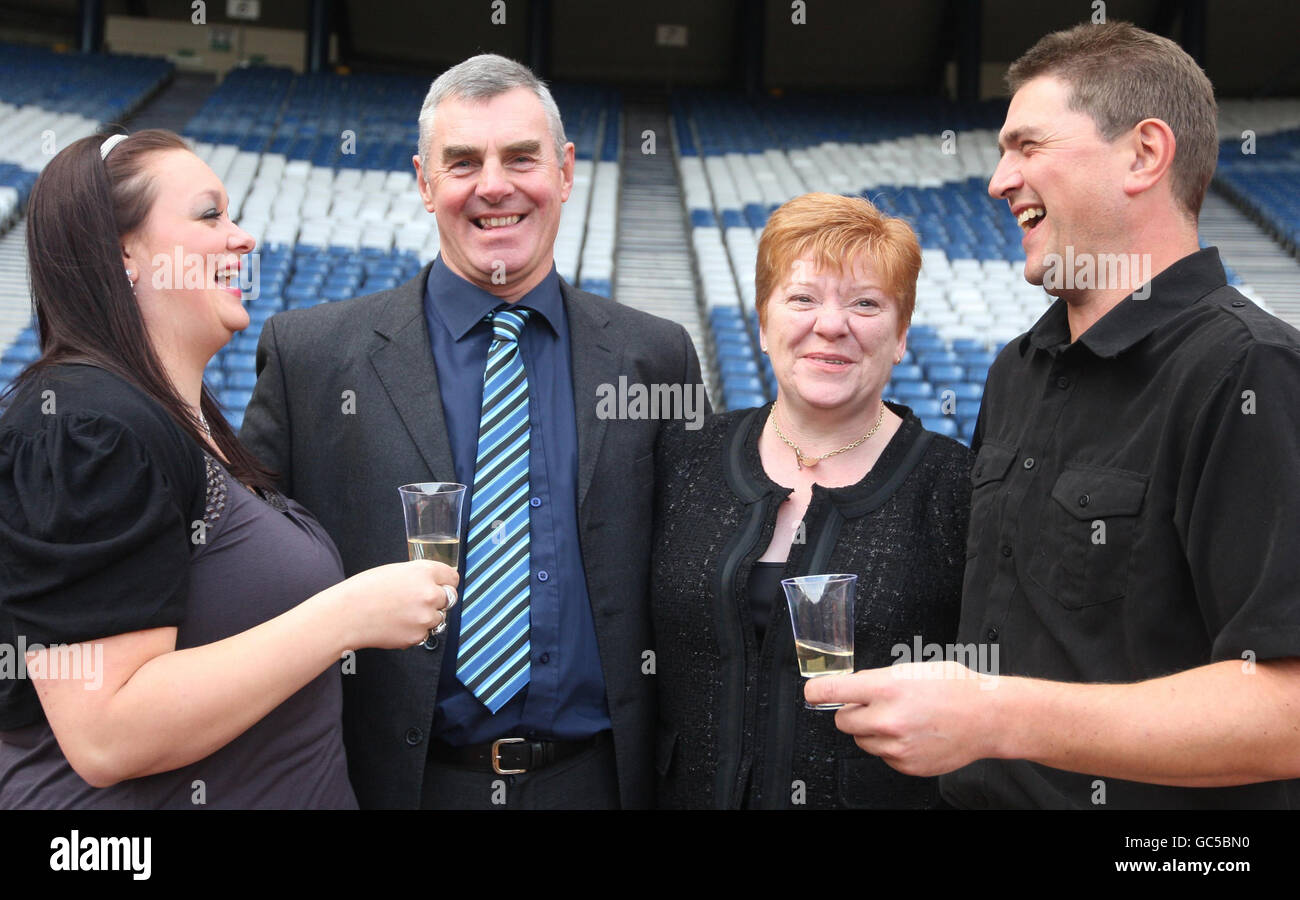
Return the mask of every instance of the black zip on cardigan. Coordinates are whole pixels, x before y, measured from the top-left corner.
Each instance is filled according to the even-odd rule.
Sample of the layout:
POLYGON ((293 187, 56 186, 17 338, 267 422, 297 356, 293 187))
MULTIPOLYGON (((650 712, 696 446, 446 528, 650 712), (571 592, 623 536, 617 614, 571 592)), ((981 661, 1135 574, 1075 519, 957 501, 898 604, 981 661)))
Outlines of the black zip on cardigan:
MULTIPOLYGON (((723 704, 719 726, 721 735, 727 727, 738 733, 743 730, 730 720, 734 711, 755 721, 756 731, 764 735, 761 755, 767 757, 766 778, 752 790, 757 806, 772 807, 777 797, 787 797, 795 788, 790 782, 795 744, 795 731, 803 683, 793 651, 793 634, 789 624, 788 608, 782 601, 775 610, 762 647, 758 648, 760 672, 766 671, 769 653, 785 663, 774 667, 767 723, 747 715, 743 694, 737 702, 723 704)), ((810 551, 787 560, 795 564, 786 577, 826 573, 846 520, 871 513, 887 502, 924 457, 934 435, 928 431, 919 431, 891 477, 868 496, 853 502, 843 502, 815 488, 805 518, 808 532, 818 535, 810 551)), ((741 635, 736 573, 742 568, 748 568, 761 550, 754 525, 754 514, 771 515, 757 500, 781 495, 759 491, 745 478, 744 455, 746 441, 762 408, 742 417, 728 437, 726 478, 738 496, 750 502, 750 520, 725 555, 723 568, 732 570, 728 593, 715 595, 731 601, 719 604, 733 613, 735 628, 731 636, 741 635)), ((730 781, 736 792, 721 804, 731 808, 741 805, 747 787, 749 767, 759 754, 756 748, 747 761, 738 753, 737 769, 733 778, 726 778, 727 767, 719 757, 719 786, 730 781)), ((741 681, 744 685, 742 656, 741 681)), ((788 489, 780 502, 789 497, 788 489)))
MULTIPOLYGON (((730 414, 720 428, 702 433, 700 449, 712 457, 688 457, 684 477, 693 486, 666 499, 667 508, 688 510, 672 540, 658 549, 677 562, 662 574, 672 593, 662 598, 664 673, 671 673, 674 697, 712 697, 696 710, 688 705, 661 711, 661 722, 672 739, 693 740, 706 729, 713 746, 694 744, 681 758, 685 769, 673 770, 672 744, 660 743, 659 762, 666 802, 691 804, 690 795, 714 808, 791 808, 797 778, 807 778, 808 803, 816 790, 816 805, 835 804, 836 790, 847 790, 824 765, 826 748, 843 744, 828 713, 805 711, 788 607, 779 590, 762 641, 755 630, 747 587, 757 559, 770 544, 781 505, 793 492, 768 478, 756 448, 769 407, 730 414), (703 565, 695 567, 676 541, 702 540, 703 565), (691 629, 681 645, 666 646, 673 627, 691 629), (692 521, 689 509, 707 515, 710 509, 722 519, 692 521), (802 746, 818 746, 816 759, 802 757, 802 746), (691 684, 694 676, 708 680, 708 686, 691 684), (672 793, 689 784, 688 794, 672 793)), ((879 470, 854 486, 830 489, 814 484, 804 524, 807 543, 792 544, 782 577, 852 570, 876 579, 869 542, 877 530, 860 522, 867 512, 888 506, 941 442, 925 432, 905 407, 896 407, 905 424, 882 452, 879 470)), ((954 453, 945 445, 935 472, 952 481, 955 462, 954 453)), ((860 586, 861 614, 871 618, 876 597, 860 586)), ((910 517, 890 525, 889 535, 913 533, 910 517)), ((882 614, 890 617, 900 600, 892 594, 882 614)), ((863 645, 864 658, 877 659, 880 647, 863 645)), ((692 452, 690 440, 666 453, 692 452)), ((848 773, 856 790, 861 766, 848 773)), ((906 501, 913 509, 918 499, 913 490, 906 501)), ((898 580, 881 572, 886 584, 898 580)), ((664 539, 657 523, 657 542, 664 539)))
MULTIPOLYGON (((735 676, 724 681, 718 726, 720 744, 715 775, 715 803, 722 808, 739 808, 747 792, 753 792, 761 804, 792 789, 784 783, 792 770, 797 702, 783 702, 784 698, 801 696, 802 679, 793 656, 793 639, 784 602, 776 609, 762 647, 755 648, 761 670, 769 652, 783 656, 789 664, 777 667, 767 727, 757 727, 751 743, 763 740, 762 748, 745 746, 744 721, 759 722, 749 707, 757 703, 757 696, 746 696, 748 647, 753 630, 746 631, 739 599, 742 570, 746 574, 764 545, 761 540, 773 515, 769 506, 779 507, 790 496, 790 489, 774 491, 756 484, 746 465, 746 443, 765 407, 736 418, 726 437, 725 478, 736 496, 748 505, 746 520, 722 553, 716 577, 714 616, 722 670, 735 676), (771 757, 773 764, 764 766, 768 777, 752 791, 748 785, 750 769, 758 755, 771 757), (785 639, 790 646, 778 649, 776 641, 785 639)), ((787 577, 825 572, 847 516, 856 518, 885 504, 926 453, 932 434, 920 431, 892 476, 869 496, 844 507, 830 498, 815 498, 807 511, 823 521, 810 523, 818 536, 808 555, 800 553, 787 577), (820 500, 828 504, 824 517, 817 515, 820 500)))
POLYGON ((753 415, 761 412, 761 407, 748 415, 740 416, 733 422, 726 439, 727 454, 724 474, 732 491, 749 507, 745 526, 737 531, 721 555, 715 585, 715 634, 719 644, 720 668, 725 672, 730 665, 739 677, 724 682, 719 719, 719 747, 714 789, 717 807, 736 808, 748 778, 749 760, 744 752, 743 724, 746 718, 746 637, 741 620, 737 574, 753 552, 771 515, 767 507, 774 501, 777 507, 787 499, 791 491, 787 489, 784 494, 760 490, 745 480, 744 446, 753 415))

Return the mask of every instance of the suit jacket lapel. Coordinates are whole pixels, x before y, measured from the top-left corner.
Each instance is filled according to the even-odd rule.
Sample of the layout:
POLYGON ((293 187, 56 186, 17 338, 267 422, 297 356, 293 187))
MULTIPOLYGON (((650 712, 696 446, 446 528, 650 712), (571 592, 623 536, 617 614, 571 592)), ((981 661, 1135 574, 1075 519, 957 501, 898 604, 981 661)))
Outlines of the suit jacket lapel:
POLYGON ((613 301, 592 299, 561 280, 561 289, 564 300, 570 333, 571 362, 578 443, 578 507, 581 515, 582 506, 593 479, 607 423, 596 415, 597 388, 602 384, 617 384, 622 358, 622 344, 608 327, 609 319, 600 305, 613 301))
POLYGON ((454 467, 442 409, 437 376, 423 309, 423 299, 430 267, 426 266, 416 278, 396 289, 386 309, 379 314, 374 328, 376 336, 370 355, 371 364, 416 448, 428 467, 431 479, 455 481, 454 467))

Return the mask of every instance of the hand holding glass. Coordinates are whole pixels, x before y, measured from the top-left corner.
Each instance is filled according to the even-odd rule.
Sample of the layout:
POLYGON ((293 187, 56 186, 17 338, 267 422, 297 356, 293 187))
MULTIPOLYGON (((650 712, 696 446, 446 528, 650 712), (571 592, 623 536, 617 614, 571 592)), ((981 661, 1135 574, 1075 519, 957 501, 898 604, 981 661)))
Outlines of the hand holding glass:
MULTIPOLYGON (((834 674, 847 674, 853 671, 854 649, 854 604, 857 576, 851 574, 806 575, 782 580, 791 619, 798 661, 802 676, 810 678, 834 674)), ((811 704, 805 701, 805 707, 812 709, 834 709, 842 707, 843 703, 811 704)))
MULTIPOLYGON (((426 559, 443 563, 454 569, 458 566, 461 529, 461 512, 466 489, 464 484, 435 482, 403 485, 399 489, 403 504, 409 560, 426 559)), ((448 587, 448 611, 455 604, 455 592, 448 587)), ((429 635, 444 631, 446 624, 444 611, 444 622, 429 635)))

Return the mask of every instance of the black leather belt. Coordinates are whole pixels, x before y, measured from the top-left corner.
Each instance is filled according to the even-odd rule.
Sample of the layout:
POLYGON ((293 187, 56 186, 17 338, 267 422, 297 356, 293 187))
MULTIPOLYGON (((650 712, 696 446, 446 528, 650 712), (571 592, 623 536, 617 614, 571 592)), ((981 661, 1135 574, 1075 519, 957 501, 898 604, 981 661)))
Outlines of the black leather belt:
POLYGON ((431 741, 428 755, 431 760, 464 768, 505 775, 531 772, 579 754, 600 745, 611 734, 606 730, 584 741, 549 741, 510 737, 499 739, 495 741, 461 747, 455 747, 436 740, 431 741))

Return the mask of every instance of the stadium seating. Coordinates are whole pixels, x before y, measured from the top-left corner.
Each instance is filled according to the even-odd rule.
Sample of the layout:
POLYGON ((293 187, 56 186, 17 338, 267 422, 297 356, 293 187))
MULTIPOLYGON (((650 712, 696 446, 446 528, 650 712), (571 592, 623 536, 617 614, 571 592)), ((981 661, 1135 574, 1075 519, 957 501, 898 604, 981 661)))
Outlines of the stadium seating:
MULTIPOLYGON (((416 188, 411 160, 418 143, 417 115, 430 83, 423 77, 381 75, 297 75, 286 69, 252 67, 233 70, 185 127, 184 134, 227 186, 231 216, 258 240, 258 250, 245 264, 246 292, 251 324, 212 360, 205 376, 237 428, 255 382, 255 346, 263 324, 274 312, 341 300, 390 288, 414 276, 439 250, 436 219, 425 211, 416 188)), ((585 289, 608 296, 611 290, 618 186, 619 93, 611 88, 553 87, 569 138, 576 144, 575 185, 562 216, 555 249, 559 275, 585 289)), ((22 71, 27 89, 0 88, 0 121, 27 138, 55 117, 79 113, 76 136, 92 133, 111 116, 107 106, 75 105, 37 87, 59 59, 37 53, 43 68, 20 57, 0 65, 0 72, 22 71), (41 104, 16 108, 15 100, 41 104)), ((28 140, 0 139, 0 230, 17 215, 35 178, 28 140), (10 146, 23 148, 24 157, 3 154, 10 146)), ((71 76, 93 82, 100 71, 137 73, 140 60, 102 56, 71 76)), ((0 358, 0 388, 7 384, 35 343, 19 341, 0 358)), ((141 97, 157 86, 151 82, 137 87, 141 97)), ((59 127, 71 135, 70 124, 59 119, 59 127)), ((118 86, 110 95, 116 99, 126 90, 118 86)), ((134 105, 120 100, 114 111, 134 105)))
POLYGON ((1221 104, 1219 130, 1221 140, 1216 183, 1241 209, 1271 232, 1282 245, 1300 258, 1300 99, 1225 101, 1221 104))
POLYGON ((156 58, 121 55, 59 53, 35 46, 0 43, 0 393, 6 389, 23 366, 38 356, 35 333, 30 324, 30 307, 21 229, 15 230, 38 174, 58 150, 109 125, 122 122, 170 79, 173 68, 169 62, 156 58))
MULTIPOLYGON (((773 209, 795 195, 816 190, 862 196, 915 226, 924 256, 905 359, 894 371, 885 396, 909 404, 930 428, 969 441, 989 366, 1005 343, 1030 327, 1051 300, 1021 277, 1021 232, 1003 204, 987 197, 987 179, 997 162, 996 133, 1005 112, 1004 100, 963 106, 939 100, 827 95, 751 98, 723 91, 688 89, 675 91, 670 108, 674 146, 709 342, 701 352, 726 409, 759 405, 776 396, 770 361, 758 351, 754 275, 759 235, 773 209)), ((228 187, 231 215, 260 242, 248 296, 251 324, 209 366, 208 377, 237 425, 252 386, 254 353, 262 325, 274 313, 384 290, 410 277, 439 250, 436 220, 422 208, 410 162, 419 135, 415 117, 429 84, 425 78, 391 75, 296 75, 289 70, 255 66, 232 71, 183 131, 228 187)), ((169 77, 170 65, 159 60, 110 56, 77 56, 0 44, 0 235, 16 221, 44 160, 39 135, 53 130, 60 145, 130 113, 169 77), (95 85, 71 92, 60 84, 95 85)), ((577 146, 574 190, 563 211, 554 254, 560 275, 587 290, 610 295, 615 264, 622 101, 614 88, 552 86, 570 138, 577 146)), ((1221 105, 1219 186, 1234 202, 1300 256, 1300 101, 1226 101, 1221 105), (1262 137, 1245 154, 1241 136, 1249 129, 1262 137)), ((6 331, 0 317, 0 389, 36 350, 31 329, 6 331)))
MULTIPOLYGON (((332 302, 391 288, 414 276, 439 250, 436 219, 424 209, 416 187, 411 159, 419 142, 416 116, 429 86, 427 79, 402 76, 295 75, 287 70, 254 67, 233 73, 186 127, 186 135, 227 185, 233 217, 260 242, 258 295, 249 299, 251 325, 214 359, 207 372, 233 424, 240 423, 255 378, 253 353, 263 322, 276 311, 332 302)), ((566 126, 566 137, 576 144, 575 185, 562 214, 555 251, 558 274, 586 290, 608 295, 611 287, 618 184, 618 93, 609 89, 558 86, 552 89, 566 126)))
MULTIPOLYGON (((747 98, 715 91, 686 91, 675 94, 672 111, 684 194, 699 271, 700 286, 719 360, 723 398, 728 409, 768 401, 776 395, 769 363, 756 352, 753 287, 758 238, 769 214, 782 202, 804 192, 819 191, 864 196, 888 214, 906 218, 918 232, 923 258, 905 363, 896 367, 884 396, 909 405, 930 429, 969 442, 988 370, 1000 348, 1042 316, 1052 298, 1022 278, 1021 231, 1003 202, 988 197, 987 180, 998 161, 996 137, 1006 106, 998 102, 961 107, 940 100, 876 101, 855 97, 747 98), (748 324, 755 342, 742 341, 748 324), (767 377, 756 383, 754 368, 767 377)), ((1299 190, 1292 180, 1300 155, 1293 137, 1270 140, 1270 152, 1292 161, 1278 163, 1279 173, 1261 174, 1257 166, 1238 180, 1253 193, 1253 207, 1295 246, 1299 190)), ((1253 109, 1248 119, 1260 122, 1259 110, 1253 109)))

